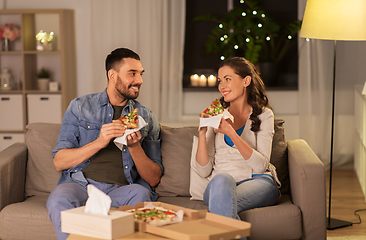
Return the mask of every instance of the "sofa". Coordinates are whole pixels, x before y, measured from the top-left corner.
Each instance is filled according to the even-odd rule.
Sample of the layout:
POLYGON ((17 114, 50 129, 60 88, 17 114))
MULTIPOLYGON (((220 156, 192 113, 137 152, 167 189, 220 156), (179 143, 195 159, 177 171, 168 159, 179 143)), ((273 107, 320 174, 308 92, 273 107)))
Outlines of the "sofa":
MULTIPOLYGON (((319 240, 326 239, 326 210, 325 169, 323 164, 304 140, 298 140, 285 141, 284 132, 284 121, 275 119, 275 132, 272 149, 271 162, 276 166, 279 179, 282 183, 281 196, 276 205, 244 211, 239 214, 241 219, 251 223, 251 233, 250 240, 261 239, 294 239, 319 240)), ((60 124, 41 123, 32 123, 27 126, 25 143, 15 143, 0 153, 0 240, 15 239, 23 240, 30 239, 57 239, 47 212, 46 203, 48 195, 56 185, 61 173, 54 169, 51 153, 56 143, 60 128, 60 124)), ((193 136, 198 134, 197 126, 174 128, 161 125, 161 141, 162 159, 165 170, 160 182, 155 190, 159 195, 158 201, 195 209, 207 209, 206 205, 200 200, 190 200, 190 165, 193 136)))

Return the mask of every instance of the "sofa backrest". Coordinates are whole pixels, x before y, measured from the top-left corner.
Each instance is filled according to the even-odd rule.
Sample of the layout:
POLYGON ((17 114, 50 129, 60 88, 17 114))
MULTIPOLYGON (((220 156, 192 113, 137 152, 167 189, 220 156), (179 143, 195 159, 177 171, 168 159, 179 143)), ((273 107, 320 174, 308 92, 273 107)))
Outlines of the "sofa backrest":
MULTIPOLYGON (((193 138, 193 136, 198 134, 198 130, 197 126, 176 128, 161 126, 161 144, 162 158, 164 169, 164 174, 161 179, 160 183, 156 188, 156 192, 161 196, 190 196, 189 190, 190 172, 190 161, 193 138)), ((53 164, 52 151, 55 147, 60 130, 61 124, 43 123, 32 123, 27 126, 26 142, 28 149, 28 156, 25 191, 27 196, 49 194, 57 184, 61 173, 56 171, 53 164)), ((284 135, 284 121, 275 119, 275 132, 272 149, 271 162, 276 166, 277 170, 278 176, 282 184, 281 192, 286 194, 289 190, 288 163, 287 162, 287 147, 284 135)))
MULTIPOLYGON (((161 126, 161 139, 162 160, 164 168, 164 173, 159 184, 156 188, 156 192, 161 196, 190 196, 189 190, 190 184, 190 165, 193 136, 198 136, 198 126, 193 127, 175 128, 165 126, 161 126)), ((288 170, 287 147, 284 132, 284 121, 279 119, 275 119, 275 133, 273 139, 271 159, 271 163, 277 168, 277 172, 279 179, 282 183, 281 192, 286 194, 289 190, 289 179, 288 170)))

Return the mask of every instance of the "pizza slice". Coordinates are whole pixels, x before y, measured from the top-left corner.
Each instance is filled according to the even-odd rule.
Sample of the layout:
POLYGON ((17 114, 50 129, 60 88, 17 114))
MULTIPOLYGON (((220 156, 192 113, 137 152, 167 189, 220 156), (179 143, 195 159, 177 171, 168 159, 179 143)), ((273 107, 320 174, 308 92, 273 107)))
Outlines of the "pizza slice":
POLYGON ((200 117, 203 118, 207 118, 218 115, 223 113, 224 109, 220 102, 218 98, 216 98, 211 104, 208 108, 206 108, 201 114, 200 112, 200 117))
POLYGON ((178 216, 177 212, 159 207, 154 207, 156 208, 141 208, 128 210, 125 212, 133 213, 135 216, 135 221, 140 222, 145 222, 150 223, 152 222, 169 223, 173 222, 173 218, 179 217, 178 216))
POLYGON ((127 129, 133 129, 138 127, 138 110, 136 107, 135 109, 126 115, 121 117, 118 119, 111 121, 114 122, 121 122, 126 128, 127 129))

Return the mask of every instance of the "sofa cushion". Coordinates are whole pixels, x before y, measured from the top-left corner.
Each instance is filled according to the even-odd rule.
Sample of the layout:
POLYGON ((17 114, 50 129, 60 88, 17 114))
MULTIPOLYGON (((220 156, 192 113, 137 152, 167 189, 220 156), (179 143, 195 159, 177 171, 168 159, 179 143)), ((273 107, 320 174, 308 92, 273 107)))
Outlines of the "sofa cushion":
POLYGON ((56 186, 62 172, 57 172, 54 167, 53 162, 52 152, 56 144, 60 130, 61 124, 43 123, 33 123, 28 125, 27 124, 26 142, 28 149, 28 157, 26 177, 26 187, 25 185, 26 196, 30 196, 50 193, 54 188, 56 186))
POLYGON ((258 208, 252 209, 245 211, 239 213, 239 217, 243 220, 251 223, 251 239, 271 239, 275 240, 286 239, 301 239, 303 235, 302 234, 302 214, 300 209, 296 204, 292 204, 290 196, 284 193, 278 203, 274 206, 258 208))
POLYGON ((208 210, 208 206, 203 203, 205 202, 198 200, 190 200, 190 197, 159 197, 157 200, 157 201, 166 203, 174 205, 179 206, 186 208, 200 210, 208 210))
POLYGON ((164 174, 161 179, 159 184, 156 188, 156 192, 161 196, 190 196, 189 190, 190 178, 190 160, 193 136, 198 134, 198 127, 191 127, 173 128, 165 126, 161 126, 161 143, 162 161, 164 168, 164 174))
POLYGON ((29 198, 22 202, 11 204, 7 206, 1 211, 0 216, 0 239, 20 239, 24 240, 29 239, 46 239, 48 240, 57 239, 53 226, 53 225, 48 216, 48 212, 46 207, 47 195, 43 196, 34 196, 29 198))

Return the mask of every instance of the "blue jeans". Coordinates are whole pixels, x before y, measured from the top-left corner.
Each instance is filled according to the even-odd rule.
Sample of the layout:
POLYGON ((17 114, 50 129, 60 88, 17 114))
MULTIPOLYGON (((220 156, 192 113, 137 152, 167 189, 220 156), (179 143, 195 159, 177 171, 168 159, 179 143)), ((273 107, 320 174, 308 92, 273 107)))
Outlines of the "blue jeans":
MULTIPOLYGON (((67 238, 69 234, 61 232, 61 211, 83 206, 84 206, 88 197, 87 190, 86 188, 79 184, 74 182, 69 182, 57 185, 50 195, 46 204, 50 218, 54 226, 57 238, 59 240, 67 238)), ((148 189, 138 184, 134 184, 123 186, 98 182, 88 179, 89 183, 95 186, 106 194, 111 197, 112 202, 110 207, 117 207, 125 205, 129 205, 133 206, 137 203, 148 201, 151 201, 151 195, 148 189)))
POLYGON ((220 173, 211 179, 204 193, 203 198, 204 202, 209 208, 209 212, 240 220, 238 213, 245 210, 262 207, 273 205, 277 202, 279 192, 276 185, 272 177, 264 174, 256 175, 249 179, 237 183, 232 176, 226 173, 220 173))

